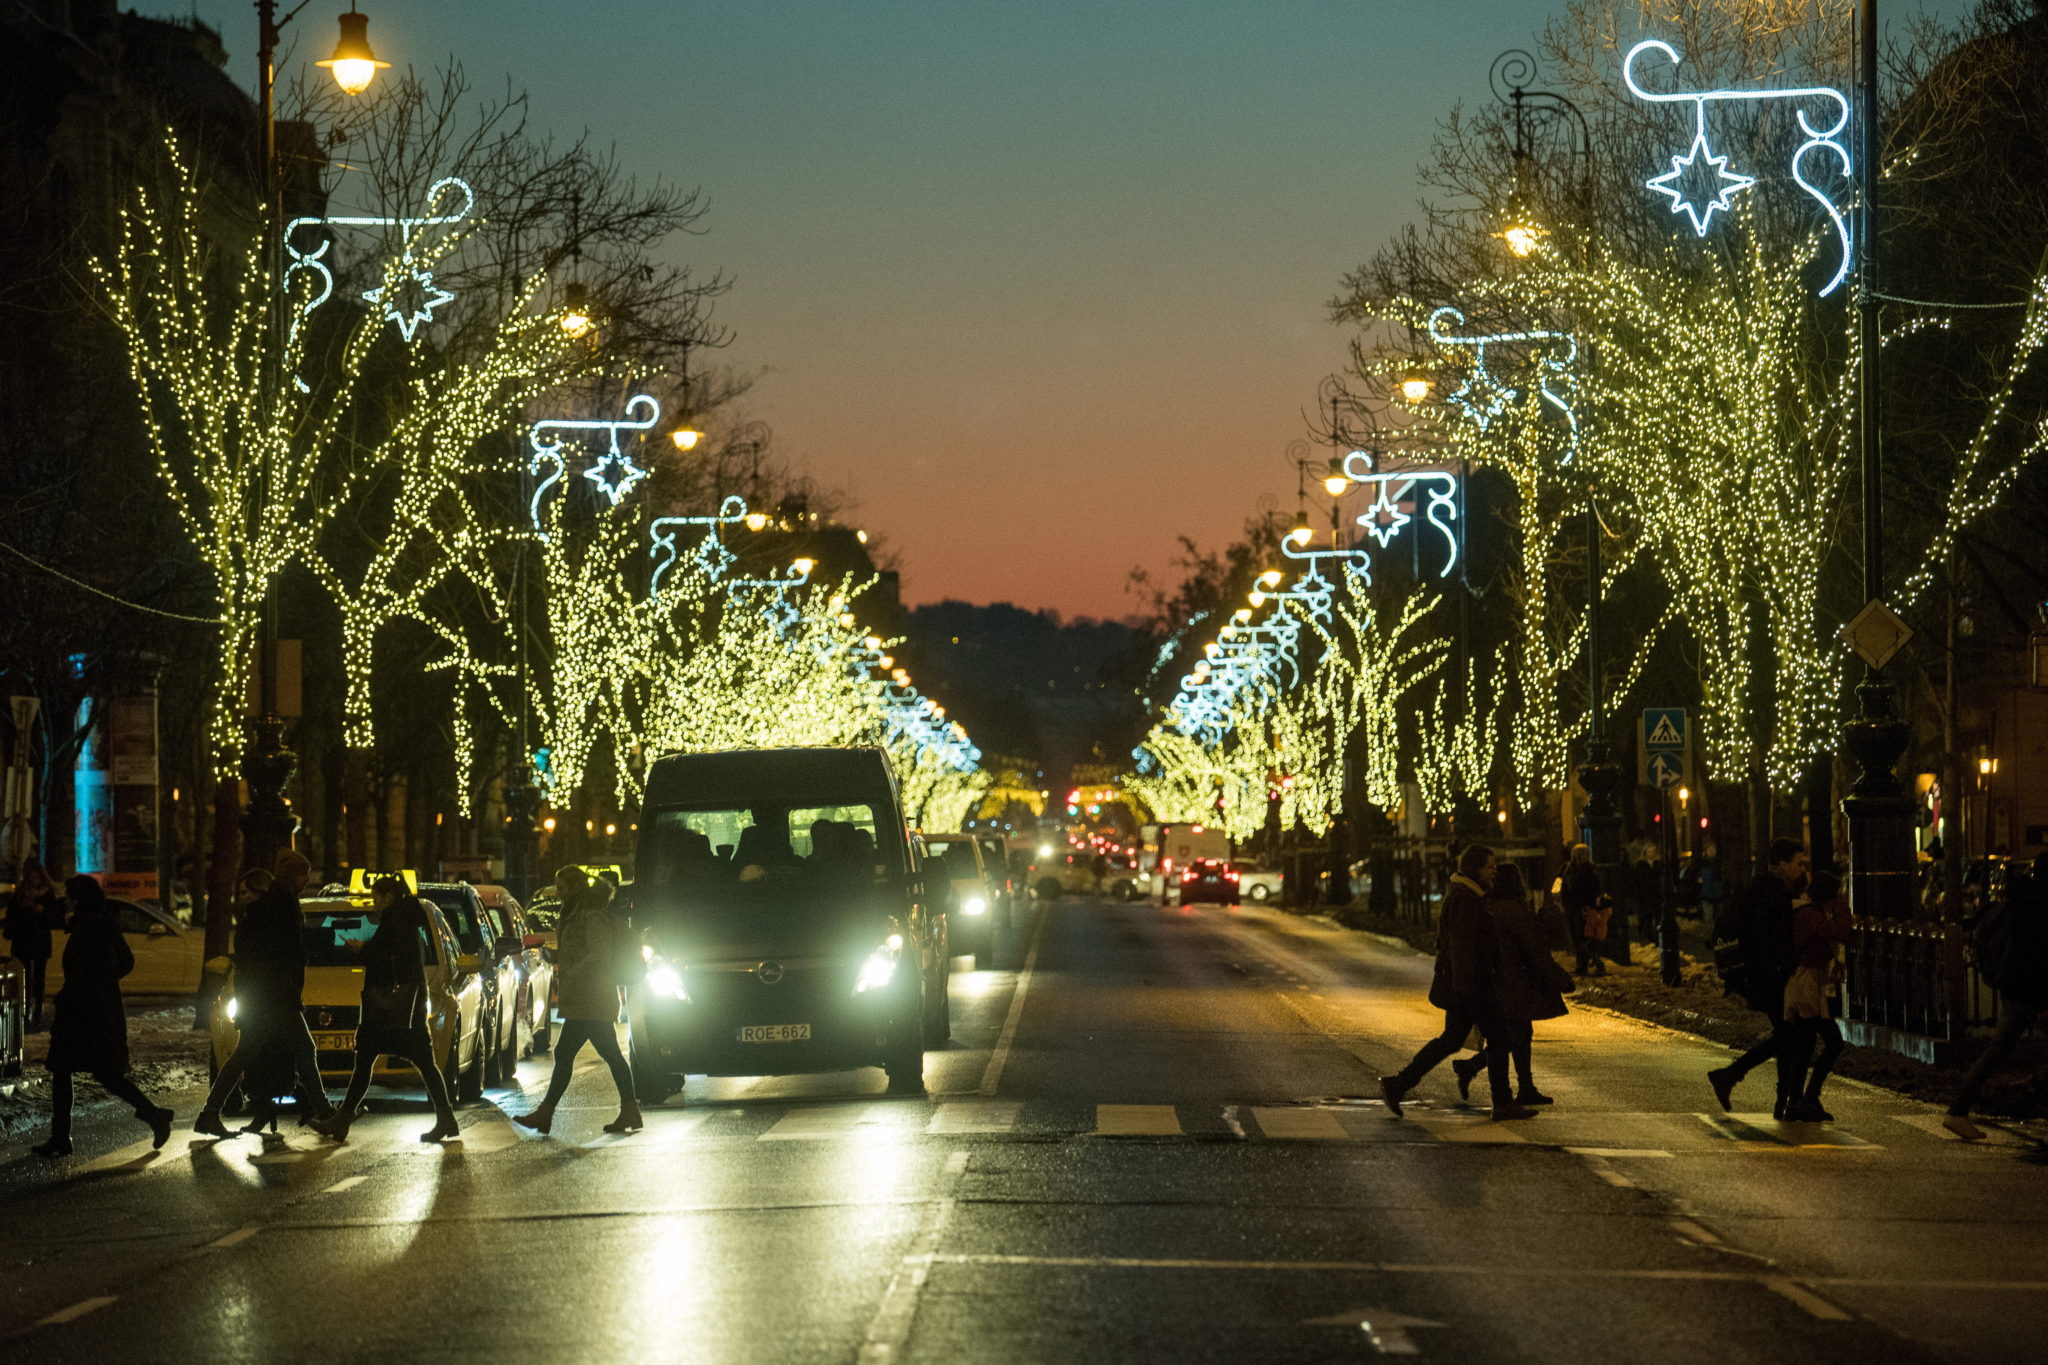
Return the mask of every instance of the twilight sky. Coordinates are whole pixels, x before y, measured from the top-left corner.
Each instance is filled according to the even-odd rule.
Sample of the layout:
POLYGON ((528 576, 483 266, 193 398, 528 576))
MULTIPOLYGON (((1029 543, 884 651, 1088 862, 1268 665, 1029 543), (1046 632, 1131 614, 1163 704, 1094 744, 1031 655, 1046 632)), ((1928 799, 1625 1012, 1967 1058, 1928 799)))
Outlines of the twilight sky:
MULTIPOLYGON (((764 373, 751 402, 787 453, 858 503, 851 517, 900 552, 907 602, 953 597, 1117 618, 1136 609, 1125 582, 1134 565, 1165 572, 1180 533, 1214 548, 1231 539, 1263 493, 1294 499, 1286 445, 1302 434, 1319 379, 1342 365, 1346 335, 1323 315, 1341 276, 1410 216, 1431 127, 1458 100, 1485 102, 1492 57, 1530 41, 1555 6, 1548 0, 360 0, 379 56, 429 68, 454 51, 485 90, 507 75, 528 87, 541 124, 615 140, 629 168, 706 191, 708 233, 681 246, 695 264, 737 277, 718 315, 738 336, 726 359, 764 373)), ((197 16, 222 30, 236 78, 253 85, 254 13, 241 0, 140 0, 144 12, 197 16)), ((327 54, 344 0, 314 0, 295 25, 298 63, 327 54)))

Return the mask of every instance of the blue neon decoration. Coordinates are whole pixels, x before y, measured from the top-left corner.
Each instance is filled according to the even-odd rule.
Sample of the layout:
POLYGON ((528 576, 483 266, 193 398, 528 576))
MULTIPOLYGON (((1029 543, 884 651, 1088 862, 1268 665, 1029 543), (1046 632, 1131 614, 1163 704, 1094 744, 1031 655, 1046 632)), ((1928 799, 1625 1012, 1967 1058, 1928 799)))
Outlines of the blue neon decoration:
POLYGON ((680 555, 674 539, 679 529, 685 526, 703 526, 709 529, 692 557, 710 580, 717 582, 738 558, 722 541, 723 527, 743 522, 748 514, 747 503, 737 495, 727 495, 716 514, 698 517, 663 517, 654 519, 650 525, 650 556, 658 560, 650 579, 650 595, 658 595, 663 580, 680 555))
POLYGON ((1790 156, 1790 174, 1795 183, 1824 209, 1836 232, 1840 248, 1838 270, 1817 293, 1825 298, 1846 279, 1852 258, 1849 232, 1844 215, 1830 194, 1807 177, 1802 161, 1821 148, 1831 154, 1844 178, 1853 173, 1850 152, 1840 140, 1850 121, 1851 103, 1841 91, 1825 86, 1762 90, 1729 89, 1657 93, 1639 83, 1633 68, 1638 56, 1651 49, 1663 55, 1675 69, 1682 61, 1675 47, 1653 38, 1634 45, 1623 59, 1623 78, 1630 92, 1649 103, 1693 103, 1695 136, 1686 155, 1671 158, 1671 171, 1646 181, 1646 187, 1670 198, 1672 212, 1686 214, 1699 237, 1706 235, 1715 210, 1731 208, 1731 196, 1753 186, 1756 178, 1729 170, 1729 157, 1714 155, 1708 142, 1706 115, 1708 103, 1730 101, 1804 100, 1832 107, 1832 118, 1824 127, 1816 127, 1806 107, 1796 110, 1798 125, 1806 139, 1790 156))
POLYGON ((1418 489, 1427 499, 1420 512, 1425 523, 1440 532, 1446 547, 1446 560, 1438 577, 1449 578, 1458 561, 1461 547, 1455 523, 1460 515, 1459 476, 1448 469, 1375 470, 1370 456, 1356 450, 1346 457, 1345 472, 1353 482, 1372 491, 1373 497, 1365 512, 1355 519, 1383 550, 1416 519, 1413 511, 1418 489))
POLYGON ((548 419, 534 423, 529 430, 529 443, 534 453, 528 468, 537 475, 550 465, 548 475, 536 486, 530 509, 535 530, 542 530, 541 503, 548 490, 560 481, 567 469, 566 438, 544 439, 544 432, 606 432, 608 441, 606 450, 582 473, 616 507, 647 474, 621 449, 620 432, 646 432, 660 420, 660 403, 650 394, 636 394, 626 401, 626 417, 618 420, 548 419), (635 421, 633 413, 645 411, 645 418, 635 421))
POLYGON ((1427 322, 1428 336, 1438 347, 1470 347, 1473 351, 1473 369, 1448 399, 1462 407, 1482 432, 1520 395, 1520 391, 1493 375, 1488 367, 1487 347, 1497 345, 1530 345, 1534 354, 1539 397, 1562 415, 1570 428, 1566 452, 1559 463, 1570 464, 1576 455, 1579 426, 1571 401, 1576 386, 1572 367, 1577 357, 1577 342, 1573 333, 1545 330, 1534 330, 1482 335, 1460 335, 1443 328, 1444 319, 1461 328, 1467 319, 1456 307, 1445 306, 1433 311, 1427 322))
POLYGON ((437 285, 430 271, 416 261, 415 250, 422 240, 422 229, 462 222, 474 208, 474 190, 459 177, 445 177, 428 188, 425 213, 417 217, 363 216, 316 216, 295 218, 286 224, 281 240, 290 259, 283 272, 280 285, 289 292, 293 277, 303 271, 318 277, 318 290, 300 309, 294 328, 332 296, 335 279, 324 258, 335 242, 331 233, 310 250, 302 249, 292 241, 295 233, 309 226, 337 227, 398 228, 402 234, 399 258, 391 280, 402 277, 413 284, 411 299, 387 299, 387 284, 363 292, 364 301, 379 305, 386 317, 397 324, 406 341, 412 341, 419 326, 431 320, 435 308, 452 301, 455 295, 437 285))

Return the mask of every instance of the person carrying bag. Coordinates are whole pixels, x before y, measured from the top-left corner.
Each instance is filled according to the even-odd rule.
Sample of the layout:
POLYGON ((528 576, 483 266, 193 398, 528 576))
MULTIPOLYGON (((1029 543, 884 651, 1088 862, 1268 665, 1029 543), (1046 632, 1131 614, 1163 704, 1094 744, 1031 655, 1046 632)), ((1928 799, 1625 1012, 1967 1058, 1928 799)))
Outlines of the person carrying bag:
POLYGON ((312 1121, 313 1129, 337 1141, 345 1141, 350 1127, 359 1117, 378 1056, 399 1056, 417 1070, 438 1117, 434 1128, 420 1135, 421 1142, 437 1142, 459 1136, 459 1124, 451 1104, 444 1076, 435 1062, 432 1040, 425 1019, 424 951, 428 925, 425 909, 399 878, 385 875, 373 884, 371 897, 379 918, 375 933, 360 948, 364 978, 352 1073, 343 1103, 331 1117, 312 1121))

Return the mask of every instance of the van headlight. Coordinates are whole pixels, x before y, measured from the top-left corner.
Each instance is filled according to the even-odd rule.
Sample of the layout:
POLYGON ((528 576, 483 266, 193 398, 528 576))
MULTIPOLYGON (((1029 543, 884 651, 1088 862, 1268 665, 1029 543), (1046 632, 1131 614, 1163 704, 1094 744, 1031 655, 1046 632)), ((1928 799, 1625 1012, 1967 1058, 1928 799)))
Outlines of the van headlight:
POLYGON ((224 1009, 225 1016, 231 1023, 238 1018, 238 999, 231 997, 226 1001, 224 1009))
POLYGON ((648 969, 645 979, 646 987, 655 994, 679 1001, 688 1001, 689 997, 679 968, 657 955, 650 955, 648 969))
POLYGON ((987 913, 988 905, 986 899, 980 896, 971 896, 964 900, 961 908, 966 915, 981 915, 987 913))
POLYGON ((885 989, 892 981, 905 940, 901 932, 891 931, 883 942, 867 956, 858 972, 854 988, 857 995, 885 989))

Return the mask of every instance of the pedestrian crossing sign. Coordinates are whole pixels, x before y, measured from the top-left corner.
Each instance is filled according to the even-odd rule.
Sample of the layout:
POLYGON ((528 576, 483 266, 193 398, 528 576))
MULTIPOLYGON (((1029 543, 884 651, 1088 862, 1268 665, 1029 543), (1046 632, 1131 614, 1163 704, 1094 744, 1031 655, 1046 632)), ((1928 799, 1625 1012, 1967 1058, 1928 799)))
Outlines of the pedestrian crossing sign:
POLYGON ((1683 708, 1646 708, 1641 715, 1638 750, 1640 784, 1660 788, 1677 787, 1683 783, 1689 766, 1690 734, 1687 713, 1683 708))

